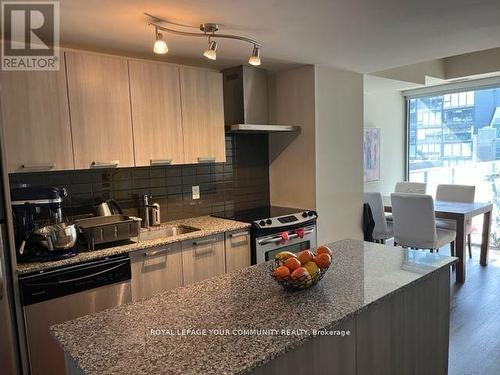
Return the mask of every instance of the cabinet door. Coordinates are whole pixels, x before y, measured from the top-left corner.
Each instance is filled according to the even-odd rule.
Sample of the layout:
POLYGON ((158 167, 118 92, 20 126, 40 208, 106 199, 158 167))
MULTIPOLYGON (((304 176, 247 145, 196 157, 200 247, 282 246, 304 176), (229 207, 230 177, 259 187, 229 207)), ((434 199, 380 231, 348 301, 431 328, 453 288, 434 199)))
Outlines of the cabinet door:
POLYGON ((179 68, 171 65, 138 61, 129 61, 130 86, 135 157, 136 166, 142 166, 162 164, 184 164, 184 150, 183 143, 179 75, 179 68))
POLYGON ((132 278, 131 282, 132 288, 132 300, 135 301, 149 297, 155 294, 181 286, 183 282, 182 273, 182 257, 180 243, 174 243, 174 244, 138 251, 131 253, 131 264, 132 278))
POLYGON ((224 124, 222 78, 220 73, 198 69, 186 68, 180 68, 182 116, 185 163, 195 163, 208 161, 225 162, 225 143, 224 124))
POLYGON ((185 285, 225 273, 224 240, 224 234, 218 235, 192 240, 182 242, 183 279, 185 285))
POLYGON ((63 61, 59 71, 35 71, 1 72, 1 101, 3 118, 4 138, 4 143, 6 151, 6 159, 8 172, 26 172, 34 170, 61 170, 74 168, 67 94, 65 68, 63 61))
POLYGON ((68 88, 75 163, 75 168, 82 169, 91 167, 110 166, 116 164, 121 167, 134 166, 128 71, 127 60, 85 53, 66 52, 68 88))
POLYGON ((251 265, 251 254, 250 235, 248 230, 227 232, 225 235, 225 250, 226 272, 229 272, 247 267, 251 265))

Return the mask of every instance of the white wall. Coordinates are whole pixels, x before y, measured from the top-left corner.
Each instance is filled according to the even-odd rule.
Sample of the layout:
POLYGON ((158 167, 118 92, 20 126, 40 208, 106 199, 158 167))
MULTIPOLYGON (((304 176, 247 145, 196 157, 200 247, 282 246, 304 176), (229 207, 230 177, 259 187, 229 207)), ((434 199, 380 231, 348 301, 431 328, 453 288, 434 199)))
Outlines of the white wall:
POLYGON ((364 184, 364 190, 368 192, 380 192, 386 195, 392 192, 396 183, 404 180, 405 160, 406 124, 405 101, 400 91, 397 89, 398 85, 393 81, 380 78, 365 76, 364 97, 364 127, 369 128, 377 127, 381 129, 380 162, 380 181, 374 182, 369 182, 364 184))
POLYGON ((339 69, 315 66, 316 118, 316 206, 319 214, 318 227, 318 240, 320 244, 346 238, 362 239, 361 224, 362 220, 363 166, 363 75, 339 69))
POLYGON ((269 102, 270 124, 299 124, 303 130, 298 134, 272 134, 269 141, 270 155, 270 181, 271 201, 273 205, 301 208, 316 208, 319 214, 318 225, 318 244, 326 243, 345 238, 362 239, 361 225, 363 182, 362 158, 363 124, 363 75, 338 69, 310 65, 287 71, 277 73, 269 79, 269 102))

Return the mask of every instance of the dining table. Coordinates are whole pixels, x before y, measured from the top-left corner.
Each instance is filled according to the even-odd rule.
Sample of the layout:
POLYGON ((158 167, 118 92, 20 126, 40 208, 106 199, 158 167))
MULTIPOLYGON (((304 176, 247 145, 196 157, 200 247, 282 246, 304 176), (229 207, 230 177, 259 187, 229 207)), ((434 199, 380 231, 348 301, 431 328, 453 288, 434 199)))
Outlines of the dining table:
MULTIPOLYGON (((461 283, 465 282, 466 276, 466 268, 464 259, 466 240, 466 224, 468 220, 483 214, 482 238, 481 243, 480 262, 481 266, 487 266, 488 260, 489 242, 493 204, 491 203, 482 203, 478 202, 470 203, 447 201, 434 200, 435 217, 442 219, 456 220, 455 255, 459 260, 456 266, 456 282, 461 283)), ((384 196, 383 199, 385 212, 392 212, 392 206, 390 196, 384 196)))

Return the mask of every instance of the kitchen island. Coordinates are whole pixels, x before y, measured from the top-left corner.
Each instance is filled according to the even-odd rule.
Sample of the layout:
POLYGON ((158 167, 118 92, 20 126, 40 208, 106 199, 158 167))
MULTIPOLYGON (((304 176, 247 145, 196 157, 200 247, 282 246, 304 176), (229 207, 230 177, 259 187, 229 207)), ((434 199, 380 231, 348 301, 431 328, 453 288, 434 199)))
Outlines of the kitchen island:
POLYGON ((366 374, 446 374, 448 365, 450 283, 450 266, 457 259, 433 253, 391 247, 354 240, 341 240, 330 245, 333 252, 333 263, 321 282, 309 289, 297 292, 285 292, 269 275, 269 263, 264 263, 160 294, 148 299, 80 318, 52 327, 51 333, 64 350, 69 374, 238 374, 242 373, 267 374, 293 373, 366 374))

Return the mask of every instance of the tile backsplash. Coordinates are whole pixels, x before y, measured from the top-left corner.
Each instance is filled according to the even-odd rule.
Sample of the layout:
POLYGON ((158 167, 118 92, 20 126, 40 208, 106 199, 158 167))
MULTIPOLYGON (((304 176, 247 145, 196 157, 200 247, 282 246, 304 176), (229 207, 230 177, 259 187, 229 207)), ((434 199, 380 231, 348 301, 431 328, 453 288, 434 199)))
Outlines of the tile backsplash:
POLYGON ((267 135, 245 135, 226 135, 226 163, 218 163, 172 166, 163 166, 51 172, 17 173, 9 175, 11 187, 27 184, 29 186, 48 186, 65 187, 69 193, 64 202, 64 214, 69 217, 93 213, 94 205, 108 199, 115 199, 127 215, 141 215, 142 195, 147 194, 152 196, 151 202, 161 204, 161 221, 204 215, 215 214, 229 218, 239 211, 269 205, 269 173, 268 142, 267 135), (192 200, 192 186, 200 186, 200 199, 192 200))

